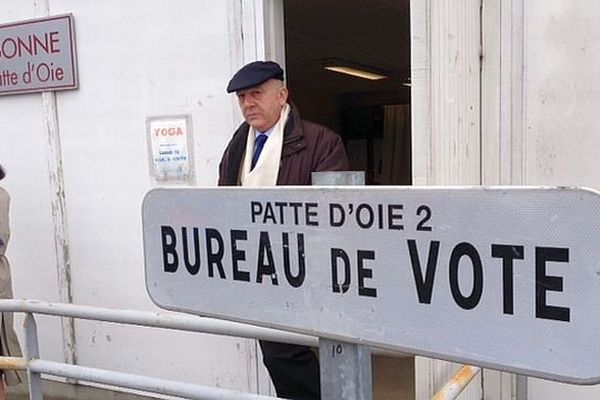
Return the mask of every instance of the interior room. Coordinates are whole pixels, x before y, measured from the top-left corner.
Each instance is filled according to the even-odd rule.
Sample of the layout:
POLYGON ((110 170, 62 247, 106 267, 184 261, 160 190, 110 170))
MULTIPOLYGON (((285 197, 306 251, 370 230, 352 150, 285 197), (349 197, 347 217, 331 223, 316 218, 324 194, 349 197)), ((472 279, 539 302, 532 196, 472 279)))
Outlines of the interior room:
POLYGON ((410 0, 284 0, 287 84, 290 90, 292 102, 297 105, 303 118, 322 124, 336 131, 343 137, 349 156, 352 170, 366 170, 366 183, 374 185, 411 185, 410 60, 410 0))

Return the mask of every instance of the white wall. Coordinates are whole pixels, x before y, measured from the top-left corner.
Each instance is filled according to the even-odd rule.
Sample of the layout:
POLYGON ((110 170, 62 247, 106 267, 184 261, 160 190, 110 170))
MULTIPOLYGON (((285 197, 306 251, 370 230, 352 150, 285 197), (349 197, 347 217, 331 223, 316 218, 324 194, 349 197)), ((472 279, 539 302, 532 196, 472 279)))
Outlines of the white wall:
MULTIPOLYGON (((50 201, 50 190, 46 162, 47 144, 43 127, 43 114, 41 97, 37 95, 20 95, 9 100, 0 97, 0 161, 7 171, 7 177, 1 182, 11 195, 11 205, 10 216, 11 236, 7 253, 11 266, 15 296, 54 301, 58 301, 57 273, 54 267, 55 257, 50 201)), ((53 359, 62 359, 62 341, 60 335, 60 320, 44 318, 38 321, 40 331, 48 333, 40 337, 41 355, 53 359)), ((15 325, 21 325, 23 315, 16 315, 15 325)))
MULTIPOLYGON (((217 2, 209 0, 99 1, 52 0, 49 14, 74 13, 81 87, 77 90, 56 93, 61 143, 74 303, 106 307, 155 310, 145 290, 142 245, 141 200, 154 183, 150 177, 146 135, 146 117, 167 114, 190 114, 192 118, 196 185, 216 185, 219 157, 240 119, 233 99, 225 93, 225 86, 232 73, 246 60, 256 57, 256 42, 241 39, 243 29, 238 21, 255 19, 254 2, 217 2)), ((40 94, 0 97, 0 159, 9 172, 3 183, 14 199, 11 212, 13 233, 8 254, 12 263, 15 297, 58 301, 58 291, 47 161, 49 154, 44 128, 44 112, 40 94)), ((75 327, 79 364, 192 382, 251 391, 258 391, 256 344, 251 341, 120 326, 94 322, 77 321, 75 327)), ((41 319, 42 357, 62 361, 62 342, 59 320, 41 319)), ((0 9, 0 23, 42 16, 33 0, 4 0, 0 9)))
POLYGON ((570 2, 555 0, 526 2, 525 12, 526 28, 526 73, 526 93, 527 183, 534 184, 572 185, 590 186, 600 190, 600 170, 598 162, 598 150, 600 146, 600 75, 597 70, 600 63, 600 32, 597 27, 600 22, 600 3, 581 0, 570 2))
MULTIPOLYGON (((563 185, 577 185, 600 189, 600 165, 599 161, 600 137, 600 75, 597 70, 600 63, 600 33, 598 26, 600 19, 600 3, 582 0, 570 2, 558 0, 525 1, 525 110, 524 128, 526 161, 525 166, 526 184, 563 185)), ((600 386, 582 387, 529 379, 529 400, 553 400, 566 399, 591 400, 600 398, 600 386)))
MULTIPOLYGON (((481 37, 482 41, 481 104, 481 142, 473 140, 466 143, 468 154, 481 156, 480 161, 467 164, 466 152, 455 152, 457 134, 451 120, 444 120, 439 127, 431 120, 435 116, 453 112, 446 102, 453 97, 436 88, 456 84, 446 79, 437 84, 436 77, 454 66, 452 59, 434 64, 438 52, 452 53, 452 41, 436 36, 438 32, 446 33, 458 19, 458 26, 468 26, 473 16, 465 11, 453 19, 451 14, 436 27, 431 29, 413 17, 427 12, 432 13, 444 3, 411 1, 413 56, 412 60, 413 144, 413 179, 418 184, 451 184, 471 182, 468 178, 481 172, 481 183, 488 185, 577 185, 600 189, 600 170, 598 162, 600 115, 598 108, 600 101, 600 32, 597 27, 600 20, 600 3, 582 0, 571 2, 556 0, 482 0, 481 37), (443 179, 448 172, 455 178, 443 179)), ((529 400, 568 399, 589 400, 600 398, 600 386, 581 387, 529 378, 529 400)), ((514 376, 486 371, 483 386, 485 399, 509 400, 516 395, 514 376)), ((417 394, 430 394, 440 387, 447 375, 447 370, 441 362, 423 366, 417 361, 417 394)), ((456 54, 459 61, 476 48, 474 44, 462 40, 456 54)), ((470 97, 465 91, 454 90, 456 101, 466 113, 470 97)), ((435 25, 436 19, 431 15, 424 24, 435 25)), ((466 137, 469 131, 464 126, 457 129, 466 137)), ((472 394, 466 393, 459 398, 468 399, 472 394)))

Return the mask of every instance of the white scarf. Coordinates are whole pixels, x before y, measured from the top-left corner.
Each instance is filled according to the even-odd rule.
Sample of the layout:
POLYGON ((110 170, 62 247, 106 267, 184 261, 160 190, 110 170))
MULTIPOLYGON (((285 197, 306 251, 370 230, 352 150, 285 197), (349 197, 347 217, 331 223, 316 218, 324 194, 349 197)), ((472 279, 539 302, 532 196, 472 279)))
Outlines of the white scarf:
POLYGON ((240 176, 241 185, 251 187, 276 186, 279 171, 285 125, 290 111, 290 106, 286 103, 281 112, 279 120, 274 126, 272 132, 264 146, 254 169, 251 168, 256 133, 254 128, 249 129, 244 159, 240 176))

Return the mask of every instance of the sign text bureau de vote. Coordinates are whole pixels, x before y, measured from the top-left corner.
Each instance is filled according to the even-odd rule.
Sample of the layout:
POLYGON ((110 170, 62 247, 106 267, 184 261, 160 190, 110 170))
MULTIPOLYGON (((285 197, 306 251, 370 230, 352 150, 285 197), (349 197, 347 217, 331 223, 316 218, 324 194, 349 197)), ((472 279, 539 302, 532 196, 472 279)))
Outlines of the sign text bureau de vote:
POLYGON ((287 330, 473 364, 574 383, 600 383, 600 348, 595 341, 600 328, 600 197, 595 191, 573 188, 501 188, 301 187, 293 188, 210 188, 156 189, 147 194, 143 207, 147 290, 156 304, 164 308, 287 330))

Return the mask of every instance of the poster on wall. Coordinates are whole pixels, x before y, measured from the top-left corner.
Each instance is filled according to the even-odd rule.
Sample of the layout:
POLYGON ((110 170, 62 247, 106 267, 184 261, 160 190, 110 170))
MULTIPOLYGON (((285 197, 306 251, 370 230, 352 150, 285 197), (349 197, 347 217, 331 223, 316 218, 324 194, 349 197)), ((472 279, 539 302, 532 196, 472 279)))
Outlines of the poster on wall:
POLYGON ((149 117, 147 121, 149 152, 152 176, 158 181, 186 182, 191 180, 193 175, 192 159, 190 150, 191 142, 191 116, 183 115, 177 116, 169 116, 149 117))

